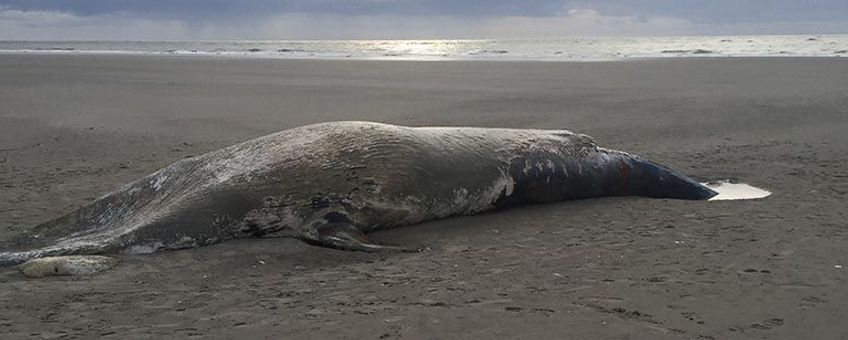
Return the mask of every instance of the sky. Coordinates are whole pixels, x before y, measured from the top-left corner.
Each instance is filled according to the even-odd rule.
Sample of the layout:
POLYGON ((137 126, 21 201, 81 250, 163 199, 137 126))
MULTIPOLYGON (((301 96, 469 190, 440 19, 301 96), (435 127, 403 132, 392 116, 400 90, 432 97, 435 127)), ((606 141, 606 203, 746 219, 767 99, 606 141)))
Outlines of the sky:
POLYGON ((427 39, 576 37, 794 34, 848 34, 848 0, 522 0, 196 0, 0 0, 0 40, 230 40, 237 39, 260 40, 287 39, 427 39))

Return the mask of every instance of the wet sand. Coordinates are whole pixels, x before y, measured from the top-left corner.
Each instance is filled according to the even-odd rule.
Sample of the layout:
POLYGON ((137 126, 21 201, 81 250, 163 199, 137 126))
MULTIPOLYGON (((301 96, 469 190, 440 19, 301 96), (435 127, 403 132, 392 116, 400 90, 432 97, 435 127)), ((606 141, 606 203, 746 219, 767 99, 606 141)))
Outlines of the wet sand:
POLYGON ((835 339, 848 334, 848 218, 848 58, 692 59, 587 63, 314 61, 115 56, 0 56, 0 61, 0 240, 82 205, 110 190, 179 159, 289 127, 330 120, 367 120, 409 125, 461 125, 536 128, 565 128, 591 135, 603 145, 643 155, 702 180, 733 179, 772 191, 772 196, 759 200, 698 202, 636 198, 606 198, 527 207, 482 216, 462 217, 376 233, 373 238, 386 243, 430 246, 433 250, 418 254, 366 254, 323 249, 286 239, 238 240, 203 248, 138 256, 122 256, 118 268, 95 276, 28 279, 8 268, 0 268, 0 333, 12 338, 189 337, 408 339, 479 338, 669 339, 788 338, 835 339))

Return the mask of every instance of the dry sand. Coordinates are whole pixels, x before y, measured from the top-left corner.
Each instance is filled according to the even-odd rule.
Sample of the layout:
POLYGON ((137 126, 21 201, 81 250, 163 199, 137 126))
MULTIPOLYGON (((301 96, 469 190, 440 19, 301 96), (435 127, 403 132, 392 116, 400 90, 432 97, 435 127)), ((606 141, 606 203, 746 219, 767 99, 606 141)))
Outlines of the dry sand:
POLYGON ((416 254, 365 254, 322 249, 287 239, 238 240, 204 248, 139 256, 122 256, 119 267, 95 276, 28 279, 8 268, 0 269, 0 337, 155 337, 330 338, 373 339, 382 338, 725 339, 732 338, 835 339, 848 335, 848 224, 846 220, 848 179, 848 59, 686 59, 600 63, 306 61, 116 56, 4 56, 0 56, 0 240, 71 210, 116 187, 174 161, 285 128, 328 120, 368 120, 410 125, 460 125, 570 129, 594 136, 602 145, 638 153, 700 179, 734 179, 773 190, 771 198, 748 201, 698 202, 633 198, 608 198, 520 208, 488 215, 457 218, 377 233, 373 237, 381 242, 432 246, 432 251, 416 254))

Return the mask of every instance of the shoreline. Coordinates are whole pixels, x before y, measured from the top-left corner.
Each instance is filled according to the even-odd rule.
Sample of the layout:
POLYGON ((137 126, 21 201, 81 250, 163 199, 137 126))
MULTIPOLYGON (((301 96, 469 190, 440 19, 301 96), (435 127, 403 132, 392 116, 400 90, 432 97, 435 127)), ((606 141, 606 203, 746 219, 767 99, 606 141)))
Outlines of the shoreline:
POLYGON ((206 53, 196 52, 148 52, 126 51, 90 51, 76 50, 72 51, 56 50, 0 50, 0 55, 51 56, 116 56, 193 58, 263 60, 329 61, 400 61, 423 62, 509 62, 578 63, 617 62, 685 59, 790 59, 801 58, 820 59, 847 58, 848 54, 822 55, 707 55, 663 55, 610 58, 542 58, 534 59, 530 58, 488 57, 395 57, 391 56, 375 57, 334 57, 330 56, 320 57, 305 57, 278 55, 244 52, 235 52, 222 54, 211 52, 206 53))
POLYGON ((544 38, 532 39, 458 39, 388 40, 273 40, 251 41, 230 40, 226 41, 0 41, 0 50, 15 53, 87 54, 186 55, 234 58, 268 58, 321 60, 326 59, 407 60, 473 60, 550 61, 578 61, 621 60, 645 58, 742 57, 833 57, 848 56, 848 34, 827 34, 823 35, 711 36, 651 37, 544 38))

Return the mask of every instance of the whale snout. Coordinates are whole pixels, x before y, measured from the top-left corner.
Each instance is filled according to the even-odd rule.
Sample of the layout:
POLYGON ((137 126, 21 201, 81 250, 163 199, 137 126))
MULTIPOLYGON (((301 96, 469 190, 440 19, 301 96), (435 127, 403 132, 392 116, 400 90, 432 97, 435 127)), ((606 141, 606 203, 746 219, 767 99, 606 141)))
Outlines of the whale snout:
POLYGON ((692 200, 707 200, 717 195, 718 193, 711 189, 685 176, 674 174, 676 176, 665 177, 661 177, 655 185, 657 193, 658 194, 665 198, 683 199, 692 200))
POLYGON ((643 196, 655 198, 665 198, 695 200, 706 200, 719 194, 711 189, 687 176, 670 169, 666 167, 650 161, 633 158, 635 172, 631 173, 631 182, 636 187, 632 188, 633 192, 643 196))

